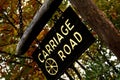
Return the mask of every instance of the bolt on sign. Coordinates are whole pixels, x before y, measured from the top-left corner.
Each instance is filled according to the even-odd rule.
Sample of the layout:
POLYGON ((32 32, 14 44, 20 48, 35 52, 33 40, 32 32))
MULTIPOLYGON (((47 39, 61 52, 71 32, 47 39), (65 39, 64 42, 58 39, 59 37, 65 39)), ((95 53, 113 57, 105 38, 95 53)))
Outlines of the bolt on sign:
POLYGON ((77 15, 72 9, 71 7, 68 7, 62 15, 59 20, 58 19, 54 26, 49 32, 44 39, 40 45, 40 48, 38 48, 34 51, 33 55, 32 55, 34 59, 42 70, 44 74, 48 80, 55 80, 59 78, 61 74, 63 74, 66 69, 76 60, 80 57, 83 52, 95 41, 95 39, 84 24, 81 21, 77 15))

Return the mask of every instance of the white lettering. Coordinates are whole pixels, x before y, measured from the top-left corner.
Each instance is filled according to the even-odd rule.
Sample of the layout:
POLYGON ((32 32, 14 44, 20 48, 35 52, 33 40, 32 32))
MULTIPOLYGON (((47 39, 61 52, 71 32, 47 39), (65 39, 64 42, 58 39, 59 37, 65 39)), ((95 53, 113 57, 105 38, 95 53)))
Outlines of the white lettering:
POLYGON ((58 50, 58 54, 59 56, 62 60, 63 62, 65 57, 66 59, 66 57, 61 49, 59 52, 58 50))
POLYGON ((70 43, 72 48, 73 51, 75 49, 73 48, 77 45, 78 45, 74 40, 70 39, 70 43))
POLYGON ((64 29, 64 32, 63 30, 64 26, 62 24, 61 29, 62 34, 67 35, 68 35, 69 32, 67 28, 64 29))
POLYGON ((57 45, 59 44, 55 37, 53 37, 53 39, 57 45))
POLYGON ((54 51, 57 46, 53 40, 50 40, 49 43, 51 46, 54 51))
POLYGON ((42 59, 40 58, 41 54, 40 52, 38 55, 39 62, 40 61, 42 63, 44 63, 44 59, 42 59))
POLYGON ((64 52, 69 55, 71 52, 71 47, 70 49, 69 45, 65 44, 63 48, 64 52))
POLYGON ((65 38, 61 35, 62 34, 56 33, 59 43, 61 43, 61 40, 65 38))
POLYGON ((50 46, 51 45, 46 44, 48 45, 45 45, 45 47, 48 53, 51 54, 52 50, 53 51, 50 46))
POLYGON ((42 49, 42 53, 44 57, 44 59, 48 58, 46 57, 49 56, 49 54, 43 50, 42 49))
POLYGON ((70 27, 71 24, 68 22, 69 20, 68 18, 65 22, 65 26, 71 31, 74 27, 74 25, 73 25, 70 27))
POLYGON ((76 32, 73 34, 76 40, 80 43, 82 41, 82 37, 80 33, 76 32))

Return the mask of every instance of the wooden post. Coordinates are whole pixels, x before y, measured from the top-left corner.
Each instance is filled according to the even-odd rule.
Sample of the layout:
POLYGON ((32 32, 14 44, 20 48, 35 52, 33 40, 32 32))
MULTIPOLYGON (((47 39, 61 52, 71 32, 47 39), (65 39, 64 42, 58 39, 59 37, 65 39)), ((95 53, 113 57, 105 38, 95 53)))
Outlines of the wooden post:
POLYGON ((28 49, 31 44, 35 39, 37 36, 41 31, 46 24, 52 16, 53 14, 57 9, 60 4, 61 4, 62 0, 46 0, 46 2, 44 2, 44 3, 35 15, 32 21, 27 29, 24 33, 22 37, 17 46, 16 50, 16 54, 19 54, 20 55, 25 53, 28 49))
POLYGON ((90 27, 94 29, 100 38, 109 48, 118 58, 120 61, 120 33, 118 31, 118 29, 117 31, 114 25, 113 25, 111 21, 107 19, 104 13, 98 9, 96 5, 91 1, 93 0, 70 0, 71 3, 76 10, 82 17, 90 26, 90 27))

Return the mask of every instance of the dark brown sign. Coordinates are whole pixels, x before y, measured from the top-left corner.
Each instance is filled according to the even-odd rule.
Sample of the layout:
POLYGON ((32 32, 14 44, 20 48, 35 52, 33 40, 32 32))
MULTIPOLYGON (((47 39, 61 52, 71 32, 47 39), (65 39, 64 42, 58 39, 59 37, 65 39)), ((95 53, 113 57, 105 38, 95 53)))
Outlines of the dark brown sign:
POLYGON ((34 59, 42 70, 48 80, 56 80, 60 75, 64 73, 64 72, 74 61, 78 59, 81 55, 95 40, 95 39, 92 35, 88 30, 86 26, 84 25, 76 14, 72 9, 71 7, 67 8, 67 9, 56 23, 54 26, 46 36, 45 38, 40 45, 40 48, 37 48, 33 54, 34 55, 32 55, 34 59))

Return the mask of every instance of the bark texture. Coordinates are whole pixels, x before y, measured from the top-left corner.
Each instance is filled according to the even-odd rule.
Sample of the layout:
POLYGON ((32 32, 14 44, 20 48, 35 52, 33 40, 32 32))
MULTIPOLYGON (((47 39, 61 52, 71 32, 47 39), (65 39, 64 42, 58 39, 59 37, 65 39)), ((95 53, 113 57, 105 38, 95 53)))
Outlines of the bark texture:
POLYGON ((54 13, 58 8, 59 5, 61 4, 62 0, 45 0, 45 2, 40 8, 35 15, 29 26, 24 33, 17 46, 16 50, 16 54, 19 55, 25 54, 25 53, 29 48, 32 43, 36 38, 40 32, 41 32, 43 28, 50 19, 54 13))
POLYGON ((106 45, 107 46, 108 46, 111 51, 116 55, 119 60, 120 60, 120 34, 116 28, 115 27, 110 20, 108 20, 103 12, 98 9, 96 5, 91 1, 93 0, 70 0, 71 3, 75 9, 81 16, 86 22, 87 20, 87 22, 92 29, 93 27, 94 32, 95 30, 96 32, 100 38, 106 45))

